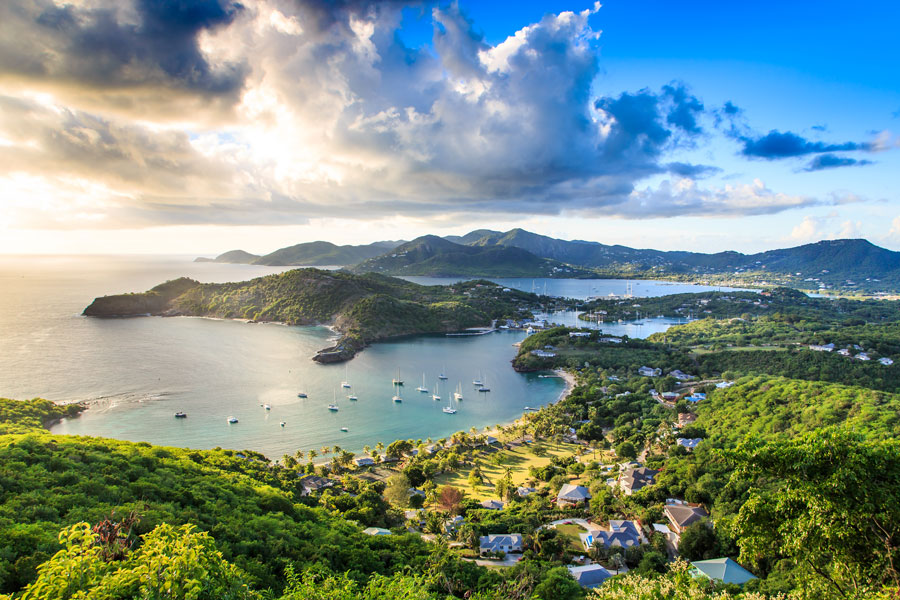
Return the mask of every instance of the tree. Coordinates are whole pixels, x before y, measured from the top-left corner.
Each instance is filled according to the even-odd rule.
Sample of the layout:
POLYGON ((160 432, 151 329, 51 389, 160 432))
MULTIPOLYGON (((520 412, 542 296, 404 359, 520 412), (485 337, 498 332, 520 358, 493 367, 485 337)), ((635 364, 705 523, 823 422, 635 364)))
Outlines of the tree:
POLYGON ((584 597, 582 590, 578 583, 574 580, 565 567, 555 567, 547 572, 542 580, 534 589, 533 597, 542 600, 578 600, 584 597))
POLYGON ((393 505, 401 508, 405 508, 409 506, 409 497, 410 484, 408 479, 403 472, 392 475, 388 480, 384 492, 384 497, 393 505))
POLYGON ((470 487, 475 488, 479 487, 483 482, 483 477, 480 468, 476 465, 470 472, 468 479, 468 483, 470 487))
POLYGON ((465 499, 465 493, 461 490, 452 486, 447 485, 440 488, 437 499, 437 504, 440 509, 451 514, 459 514, 460 504, 465 499))
POLYGON ((619 458, 629 460, 633 460, 637 458, 637 452, 633 443, 629 441, 625 441, 617 445, 615 449, 616 454, 619 458))
POLYGON ((886 585, 896 593, 900 583, 900 439, 867 439, 846 429, 829 428, 814 432, 798 439, 766 444, 746 442, 729 455, 738 468, 734 476, 767 483, 764 487, 750 486, 750 497, 741 508, 732 527, 743 558, 753 560, 775 555, 789 558, 797 563, 803 587, 809 595, 825 598, 874 598, 886 585))
POLYGON ((679 554, 690 561, 710 559, 719 557, 719 548, 718 539, 710 524, 707 520, 701 520, 688 526, 681 534, 678 546, 679 554))

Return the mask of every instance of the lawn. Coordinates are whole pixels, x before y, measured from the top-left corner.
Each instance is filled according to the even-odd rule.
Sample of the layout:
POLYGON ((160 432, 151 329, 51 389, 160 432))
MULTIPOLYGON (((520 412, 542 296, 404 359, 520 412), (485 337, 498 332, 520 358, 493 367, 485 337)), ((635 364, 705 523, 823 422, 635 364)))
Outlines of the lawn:
POLYGON ((491 455, 483 454, 476 458, 479 464, 485 479, 485 483, 474 489, 468 485, 468 478, 471 468, 464 467, 454 472, 441 475, 434 480, 438 486, 449 485, 463 489, 468 497, 478 500, 496 499, 495 482, 503 477, 508 466, 514 486, 521 486, 530 478, 529 471, 530 466, 541 467, 547 465, 554 456, 569 456, 577 452, 582 447, 576 444, 561 443, 557 449, 556 443, 536 442, 532 444, 524 444, 509 450, 504 450, 491 455), (535 456, 532 451, 536 446, 547 449, 547 454, 541 457, 535 456), (494 456, 501 456, 501 465, 494 464, 494 456))
POLYGON ((587 530, 576 524, 561 524, 554 527, 560 536, 565 538, 569 541, 569 545, 574 552, 583 554, 585 552, 579 534, 586 532, 587 530))

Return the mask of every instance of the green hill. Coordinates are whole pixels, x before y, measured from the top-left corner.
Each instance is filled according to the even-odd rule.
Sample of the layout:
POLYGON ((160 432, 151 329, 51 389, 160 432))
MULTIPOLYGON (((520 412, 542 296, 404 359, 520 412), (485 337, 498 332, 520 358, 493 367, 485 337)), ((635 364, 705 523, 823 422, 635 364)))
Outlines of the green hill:
POLYGON ((539 257, 521 248, 500 246, 485 247, 460 244, 432 235, 426 235, 399 246, 380 256, 363 262, 353 267, 353 272, 375 272, 393 275, 499 277, 575 277, 588 275, 586 271, 555 261, 539 257))
POLYGON ((344 335, 336 345, 318 353, 314 359, 320 362, 335 362, 348 359, 368 344, 390 337, 413 334, 451 332, 471 327, 489 325, 492 319, 527 316, 536 296, 515 290, 505 291, 499 285, 485 281, 473 281, 450 286, 423 286, 377 274, 358 274, 309 268, 293 270, 244 282, 217 284, 202 284, 187 278, 166 282, 144 293, 98 297, 84 311, 85 316, 104 317, 140 316, 149 314, 168 316, 186 315, 282 322, 295 325, 329 324, 334 326, 344 335))
POLYGON ((261 265, 280 266, 288 265, 311 266, 352 265, 379 255, 398 245, 398 242, 376 242, 371 244, 358 246, 348 245, 339 246, 329 242, 318 241, 314 242, 303 243, 277 250, 271 253, 255 259, 252 263, 261 265))

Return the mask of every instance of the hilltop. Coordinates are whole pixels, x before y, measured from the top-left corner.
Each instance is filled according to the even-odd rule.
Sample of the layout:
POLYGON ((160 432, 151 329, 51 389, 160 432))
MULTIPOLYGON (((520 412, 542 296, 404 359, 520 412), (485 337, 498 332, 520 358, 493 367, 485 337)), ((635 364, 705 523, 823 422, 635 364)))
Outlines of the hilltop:
POLYGON ((406 281, 377 274, 357 274, 308 268, 293 270, 244 282, 217 284, 202 284, 189 278, 181 278, 161 284, 144 293, 125 294, 96 298, 82 313, 88 317, 121 317, 151 315, 174 316, 185 315, 281 322, 296 325, 332 325, 343 335, 337 344, 318 353, 313 359, 322 362, 335 362, 349 359, 368 344, 391 337, 414 334, 454 332, 471 327, 490 325, 492 319, 526 317, 538 298, 532 294, 509 289, 487 281, 472 281, 449 286, 420 286, 406 281))
POLYGON ((590 276, 590 272, 550 259, 537 256, 531 252, 517 247, 498 246, 488 247, 462 244, 432 235, 426 235, 401 245, 386 253, 358 264, 351 269, 355 272, 375 272, 393 275, 502 277, 579 277, 590 276))
POLYGON ((350 266, 355 273, 372 272, 395 275, 495 277, 593 277, 669 279, 764 286, 780 285, 809 290, 834 290, 842 292, 897 292, 900 288, 900 253, 879 247, 863 239, 827 240, 805 245, 750 254, 730 251, 709 254, 689 251, 665 251, 604 244, 596 241, 562 240, 518 229, 503 232, 479 228, 463 236, 424 235, 410 242, 386 241, 363 245, 338 246, 324 241, 302 243, 259 256, 238 250, 227 252, 215 258, 196 260, 267 265, 350 266))

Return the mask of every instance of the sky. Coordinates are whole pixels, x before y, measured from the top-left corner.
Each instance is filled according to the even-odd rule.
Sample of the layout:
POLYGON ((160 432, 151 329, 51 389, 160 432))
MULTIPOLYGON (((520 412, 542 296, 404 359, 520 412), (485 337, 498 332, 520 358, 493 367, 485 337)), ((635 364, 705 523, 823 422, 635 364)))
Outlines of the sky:
POLYGON ((0 3, 0 253, 148 253, 214 255, 237 247, 257 254, 316 239, 348 244, 519 227, 554 237, 669 250, 752 252, 838 238, 861 238, 900 251, 900 72, 895 39, 900 7, 897 2, 676 2, 657 0, 459 2, 278 0, 8 0, 0 3))

